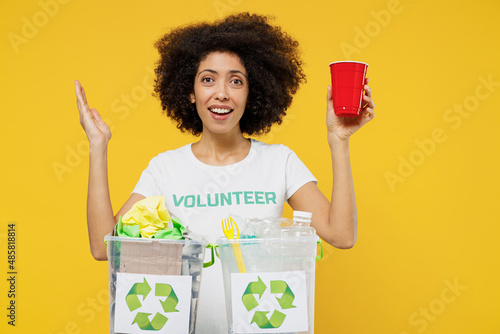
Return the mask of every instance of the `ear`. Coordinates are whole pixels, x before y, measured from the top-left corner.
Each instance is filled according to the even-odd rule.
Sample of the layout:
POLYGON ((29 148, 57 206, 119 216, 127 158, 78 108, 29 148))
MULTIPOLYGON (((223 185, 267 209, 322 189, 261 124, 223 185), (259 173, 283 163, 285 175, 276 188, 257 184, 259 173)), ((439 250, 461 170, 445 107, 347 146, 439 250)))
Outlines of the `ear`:
POLYGON ((194 92, 190 93, 190 99, 191 103, 195 103, 196 102, 194 93, 192 93, 194 92))

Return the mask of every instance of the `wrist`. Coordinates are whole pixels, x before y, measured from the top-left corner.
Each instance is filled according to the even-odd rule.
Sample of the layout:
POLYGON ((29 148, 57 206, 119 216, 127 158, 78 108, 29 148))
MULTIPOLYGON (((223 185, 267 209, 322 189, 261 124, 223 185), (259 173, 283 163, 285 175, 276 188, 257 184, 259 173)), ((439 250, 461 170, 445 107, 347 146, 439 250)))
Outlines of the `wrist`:
POLYGON ((343 139, 336 137, 338 138, 329 138, 329 145, 331 156, 333 169, 336 170, 339 166, 343 166, 347 162, 348 164, 350 159, 349 138, 343 139))
POLYGON ((89 154, 91 155, 96 154, 98 155, 107 153, 107 142, 104 142, 100 143, 89 143, 89 154))
POLYGON ((342 138, 335 134, 336 133, 328 132, 327 138, 328 140, 329 145, 331 148, 336 147, 348 147, 349 145, 349 138, 351 137, 342 138))

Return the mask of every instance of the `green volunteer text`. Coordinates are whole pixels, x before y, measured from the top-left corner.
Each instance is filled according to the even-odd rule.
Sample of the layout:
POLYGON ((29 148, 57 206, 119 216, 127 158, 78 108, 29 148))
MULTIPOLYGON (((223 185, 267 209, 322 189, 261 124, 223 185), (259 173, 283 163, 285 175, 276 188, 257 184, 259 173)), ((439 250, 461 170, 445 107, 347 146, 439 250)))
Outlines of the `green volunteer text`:
POLYGON ((252 204, 269 204, 271 203, 276 204, 276 192, 252 191, 236 191, 234 192, 220 193, 201 195, 187 195, 178 197, 174 193, 173 197, 174 203, 176 207, 182 206, 187 208, 198 207, 210 207, 227 206, 245 204, 245 205, 252 204))

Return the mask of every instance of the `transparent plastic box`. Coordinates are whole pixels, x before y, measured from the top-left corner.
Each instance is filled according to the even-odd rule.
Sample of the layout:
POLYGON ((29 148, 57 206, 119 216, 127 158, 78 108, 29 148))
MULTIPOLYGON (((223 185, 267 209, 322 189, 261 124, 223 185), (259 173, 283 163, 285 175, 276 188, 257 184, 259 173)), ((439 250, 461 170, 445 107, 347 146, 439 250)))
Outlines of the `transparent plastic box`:
POLYGON ((144 333, 159 332, 194 333, 195 329, 198 301, 202 272, 203 268, 212 265, 214 261, 213 247, 202 237, 180 240, 119 237, 108 235, 105 237, 109 266, 109 291, 110 333, 144 333), (207 248, 211 249, 211 261, 204 264, 205 252, 207 248))
POLYGON ((317 256, 317 245, 321 243, 316 235, 311 236, 259 239, 231 239, 221 238, 217 240, 218 252, 222 265, 229 333, 314 333, 314 302, 315 280, 315 262, 323 255, 317 256), (235 244, 239 244, 245 268, 245 274, 239 271, 235 254, 235 244))

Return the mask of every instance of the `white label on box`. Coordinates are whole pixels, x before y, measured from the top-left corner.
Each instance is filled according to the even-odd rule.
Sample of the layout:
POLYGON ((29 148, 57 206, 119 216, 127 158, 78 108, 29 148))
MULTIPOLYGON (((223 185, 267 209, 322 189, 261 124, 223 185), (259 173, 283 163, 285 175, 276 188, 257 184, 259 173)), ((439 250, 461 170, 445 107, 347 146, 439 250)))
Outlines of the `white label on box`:
POLYGON ((191 276, 150 275, 123 273, 117 272, 114 331, 120 333, 140 334, 147 333, 189 333, 189 326, 191 302, 192 295, 191 290, 192 280, 191 276))
POLYGON ((306 276, 304 271, 290 271, 288 272, 237 273, 231 273, 232 323, 233 333, 272 333, 299 332, 308 330, 308 317, 306 276))

